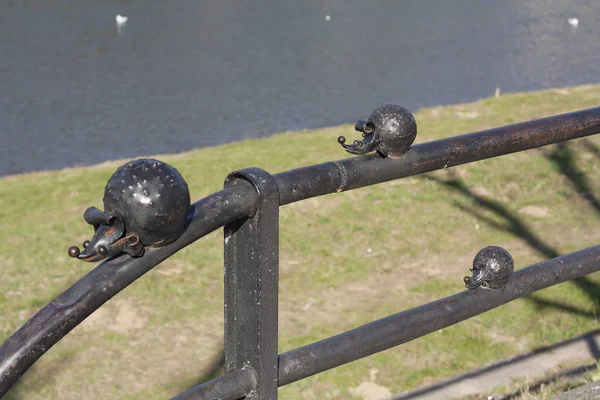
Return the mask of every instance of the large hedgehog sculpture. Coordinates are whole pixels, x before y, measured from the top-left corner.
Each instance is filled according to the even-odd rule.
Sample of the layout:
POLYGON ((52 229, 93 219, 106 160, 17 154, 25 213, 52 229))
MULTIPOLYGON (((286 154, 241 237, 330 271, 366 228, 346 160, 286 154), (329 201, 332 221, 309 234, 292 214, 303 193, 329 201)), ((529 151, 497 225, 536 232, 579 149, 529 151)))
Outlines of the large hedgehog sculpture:
POLYGON ((120 166, 107 182, 103 196, 104 212, 92 206, 84 212, 84 220, 94 227, 94 234, 91 240, 84 242, 82 251, 76 246, 69 247, 68 253, 72 257, 91 262, 98 261, 124 252, 135 258, 143 255, 145 246, 161 246, 173 242, 183 233, 190 210, 190 197, 187 183, 175 168, 163 162, 153 159, 139 159, 120 166))

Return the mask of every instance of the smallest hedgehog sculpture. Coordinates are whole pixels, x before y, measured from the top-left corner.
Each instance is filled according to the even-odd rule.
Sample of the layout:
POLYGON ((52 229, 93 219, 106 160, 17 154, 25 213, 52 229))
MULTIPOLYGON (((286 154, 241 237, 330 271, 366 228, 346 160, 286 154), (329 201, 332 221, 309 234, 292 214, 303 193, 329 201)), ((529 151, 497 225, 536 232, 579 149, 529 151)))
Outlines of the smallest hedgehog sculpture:
POLYGON ((508 251, 501 247, 495 246, 488 246, 477 253, 473 261, 472 277, 464 276, 464 282, 467 288, 474 289, 480 286, 492 289, 499 289, 505 286, 514 270, 514 262, 512 257, 508 251))
POLYGON ((190 212, 190 197, 187 183, 174 167, 154 159, 139 159, 120 166, 107 182, 103 196, 104 212, 92 206, 86 210, 83 216, 85 221, 94 227, 94 234, 91 240, 83 241, 83 252, 75 245, 68 249, 69 256, 91 262, 98 261, 124 252, 135 258, 143 255, 145 246, 162 246, 175 241, 184 231, 187 218, 190 212))
POLYGON ((398 158, 407 151, 416 138, 417 130, 416 122, 412 114, 404 108, 397 105, 388 104, 374 110, 367 121, 361 120, 356 123, 355 130, 363 133, 363 141, 355 140, 351 145, 345 144, 347 139, 343 136, 338 137, 338 141, 350 154, 365 154, 375 150, 383 157, 398 158))

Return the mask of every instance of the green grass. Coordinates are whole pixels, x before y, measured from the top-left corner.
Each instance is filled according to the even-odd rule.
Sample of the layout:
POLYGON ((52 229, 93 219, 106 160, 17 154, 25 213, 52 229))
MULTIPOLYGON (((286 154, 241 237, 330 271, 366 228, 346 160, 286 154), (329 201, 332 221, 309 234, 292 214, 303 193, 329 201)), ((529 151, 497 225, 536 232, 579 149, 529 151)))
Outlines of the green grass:
MULTIPOLYGON (((501 245, 511 252, 518 268, 563 253, 599 243, 600 210, 594 202, 600 180, 596 137, 574 141, 564 148, 552 146, 338 194, 329 195, 282 207, 280 234, 280 351, 287 351, 376 319, 463 290, 462 280, 478 250, 488 245, 501 245)), ((40 359, 6 398, 11 399, 78 399, 82 398, 157 399, 170 397, 219 372, 210 366, 222 350, 223 311, 222 234, 219 230, 162 263, 102 307, 40 359)), ((584 281, 559 285, 407 344, 281 388, 280 399, 348 399, 351 389, 370 379, 370 371, 378 370, 374 381, 395 393, 596 328, 600 277, 593 276, 584 281)), ((81 215, 89 205, 100 207, 105 183, 122 160, 91 167, 0 177, 0 340, 5 340, 37 310, 91 269, 92 265, 67 258, 67 248, 92 236, 81 215)), ((347 157, 335 139, 341 134, 353 136, 351 124, 338 127, 280 134, 263 140, 251 140, 159 158, 175 166, 187 180, 194 200, 221 189, 225 177, 232 170, 253 166, 275 172, 347 157)), ((600 105, 600 89, 597 85, 533 93, 505 95, 468 104, 425 109, 415 113, 419 129, 417 143, 569 111, 600 105)))

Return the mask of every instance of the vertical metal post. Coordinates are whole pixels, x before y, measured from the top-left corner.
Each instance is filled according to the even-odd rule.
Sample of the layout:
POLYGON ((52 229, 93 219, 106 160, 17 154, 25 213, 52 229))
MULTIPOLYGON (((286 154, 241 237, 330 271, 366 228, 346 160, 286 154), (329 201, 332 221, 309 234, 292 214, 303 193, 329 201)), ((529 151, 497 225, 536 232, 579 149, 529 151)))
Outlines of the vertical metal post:
POLYGON ((277 400, 278 376, 278 262, 279 190, 274 178, 266 171, 256 168, 249 168, 229 174, 225 182, 226 187, 234 186, 241 181, 247 181, 253 185, 258 194, 258 200, 255 213, 251 216, 235 221, 225 226, 224 235, 225 263, 224 267, 225 285, 225 374, 245 368, 251 368, 255 371, 257 380, 256 391, 247 397, 248 399, 277 400))

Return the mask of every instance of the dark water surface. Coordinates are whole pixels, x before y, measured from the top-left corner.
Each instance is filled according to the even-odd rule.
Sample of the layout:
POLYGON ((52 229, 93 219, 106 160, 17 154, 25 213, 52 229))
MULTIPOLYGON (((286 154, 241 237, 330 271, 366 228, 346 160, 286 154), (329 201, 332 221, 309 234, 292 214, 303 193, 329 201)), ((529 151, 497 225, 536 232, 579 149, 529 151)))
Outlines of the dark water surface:
POLYGON ((412 110, 425 106, 463 102, 493 95, 497 85, 503 92, 600 82, 600 1, 530 0, 359 1, 355 0, 250 1, 136 0, 5 0, 0 2, 0 175, 94 163, 116 158, 175 152, 283 131, 348 123, 367 116, 374 107, 393 101, 412 110), (118 35, 115 15, 123 14, 130 19, 118 35), (566 19, 577 16, 580 24, 574 29, 566 19))

